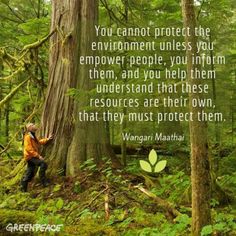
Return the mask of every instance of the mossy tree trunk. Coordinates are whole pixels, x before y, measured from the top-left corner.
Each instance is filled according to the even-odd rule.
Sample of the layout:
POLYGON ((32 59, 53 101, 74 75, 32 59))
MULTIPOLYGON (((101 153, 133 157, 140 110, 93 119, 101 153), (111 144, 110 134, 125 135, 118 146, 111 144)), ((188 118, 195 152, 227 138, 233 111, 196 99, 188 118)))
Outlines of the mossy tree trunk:
MULTIPOLYGON (((193 121, 189 123, 190 129, 191 155, 191 173, 192 195, 192 235, 199 236, 203 227, 211 223, 210 202, 211 195, 210 176, 210 166, 208 152, 207 127, 206 122, 198 121, 197 116, 198 112, 202 112, 202 108, 198 107, 192 107, 190 102, 194 99, 200 99, 202 98, 201 94, 197 93, 190 93, 189 96, 190 106, 190 110, 193 114, 193 121)), ((197 46, 196 48, 197 39, 195 35, 195 30, 196 24, 194 8, 194 0, 182 0, 182 10, 184 22, 184 27, 190 28, 190 36, 185 36, 186 43, 190 42, 192 46, 192 50, 187 51, 188 65, 187 63, 188 81, 191 85, 203 83, 200 79, 191 78, 191 70, 194 70, 196 67, 192 60, 192 56, 197 54, 197 46)))
MULTIPOLYGON (((2 115, 3 117, 2 109, 0 109, 0 133, 2 133, 2 115)), ((3 98, 3 87, 4 86, 0 85, 0 102, 3 98)), ((3 66, 3 62, 0 58, 0 76, 2 76, 3 66)))
MULTIPOLYGON (((10 102, 7 102, 5 106, 5 131, 6 143, 10 142, 9 141, 9 135, 10 127, 9 129, 10 123, 10 102)), ((8 85, 9 91, 10 92, 11 90, 11 83, 10 81, 8 85)))

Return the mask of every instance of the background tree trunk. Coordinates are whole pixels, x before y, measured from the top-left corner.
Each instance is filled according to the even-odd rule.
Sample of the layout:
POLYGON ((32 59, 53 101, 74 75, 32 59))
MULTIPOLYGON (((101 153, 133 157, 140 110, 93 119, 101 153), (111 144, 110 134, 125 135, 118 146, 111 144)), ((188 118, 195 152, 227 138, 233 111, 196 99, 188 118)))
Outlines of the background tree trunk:
MULTIPOLYGON (((125 133, 127 128, 127 109, 126 107, 123 107, 124 120, 121 126, 121 155, 122 163, 125 167, 127 164, 127 141, 124 139, 123 138, 122 133, 125 133)), ((123 4, 124 4, 124 16, 125 22, 128 26, 129 15, 128 0, 125 0, 123 4)), ((124 68, 126 71, 127 74, 127 59, 126 59, 124 64, 124 68)), ((127 37, 124 37, 124 41, 127 42, 127 37)), ((127 83, 127 79, 125 79, 124 81, 125 85, 127 83)), ((124 96, 127 94, 125 93, 122 95, 124 96)), ((127 53, 126 50, 125 53, 127 53)))
MULTIPOLYGON (((2 133, 2 121, 3 113, 3 109, 0 109, 0 133, 2 133)), ((4 68, 3 64, 3 60, 1 58, 0 61, 0 77, 2 77, 4 68)), ((0 88, 0 101, 2 100, 4 96, 3 95, 3 87, 1 83, 0 88)))
MULTIPOLYGON (((81 65, 80 66, 78 62, 77 77, 77 88, 84 93, 75 104, 74 108, 75 128, 73 138, 70 146, 68 155, 67 172, 68 175, 74 175, 79 172, 80 168, 80 163, 90 158, 94 158, 97 163, 101 157, 113 157, 113 161, 115 156, 110 144, 105 127, 105 122, 101 121, 97 122, 85 121, 80 121, 78 117, 78 113, 84 110, 89 104, 89 91, 95 87, 95 84, 89 78, 89 70, 93 67, 86 65, 81 65)), ((90 55, 94 55, 94 53, 91 49, 91 42, 96 41, 95 32, 95 26, 98 22, 98 0, 82 0, 81 3, 80 13, 81 17, 79 23, 79 27, 80 31, 79 34, 80 38, 79 43, 79 55, 82 56, 90 55)))
MULTIPOLYGON (((191 172, 192 194, 192 235, 196 236, 200 235, 202 227, 206 225, 211 223, 210 200, 211 196, 210 175, 210 168, 208 152, 207 130, 207 126, 206 122, 198 121, 197 117, 197 113, 202 111, 202 108, 198 107, 195 108, 191 106, 191 102, 194 98, 201 99, 201 94, 195 93, 189 93, 190 108, 190 112, 193 112, 193 121, 190 122, 190 131, 191 153, 191 172)), ((191 42, 192 46, 192 50, 187 51, 188 65, 187 63, 188 81, 191 85, 202 83, 200 79, 191 78, 191 70, 194 70, 196 67, 192 60, 192 55, 197 55, 197 50, 196 45, 197 39, 195 35, 196 20, 195 19, 194 4, 193 0, 182 0, 182 10, 184 22, 184 27, 190 27, 190 36, 186 36, 186 43, 191 42)))
MULTIPOLYGON (((7 143, 9 142, 10 128, 9 129, 10 123, 10 102, 7 102, 5 106, 5 135, 6 139, 5 142, 7 143)), ((9 82, 8 85, 9 92, 10 92, 12 87, 11 82, 9 82)))

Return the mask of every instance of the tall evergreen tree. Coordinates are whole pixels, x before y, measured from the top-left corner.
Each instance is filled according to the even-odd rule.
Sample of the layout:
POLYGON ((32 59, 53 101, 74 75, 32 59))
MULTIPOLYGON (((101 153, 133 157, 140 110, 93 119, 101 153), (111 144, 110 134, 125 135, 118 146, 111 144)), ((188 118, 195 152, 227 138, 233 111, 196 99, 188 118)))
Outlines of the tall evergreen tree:
MULTIPOLYGON (((190 110, 193 114, 193 121, 190 121, 189 125, 190 131, 191 153, 191 173, 192 195, 192 235, 196 236, 200 235, 202 227, 208 224, 210 224, 211 220, 210 207, 211 189, 210 184, 211 183, 210 176, 210 169, 208 144, 207 135, 207 126, 206 122, 199 121, 197 116, 198 112, 202 113, 203 108, 199 106, 195 107, 191 106, 193 99, 202 99, 202 95, 198 93, 189 93, 190 110)), ((194 0, 182 0, 182 11, 184 23, 184 27, 190 28, 190 36, 185 36, 186 43, 191 43, 192 49, 187 51, 187 56, 188 62, 187 64, 188 82, 191 86, 198 85, 203 82, 199 79, 195 79, 191 77, 191 71, 196 69, 197 65, 193 63, 192 58, 197 55, 197 39, 195 35, 195 30, 196 24, 194 8, 194 0)))
POLYGON ((90 91, 94 85, 89 78, 88 74, 89 66, 79 65, 79 56, 84 55, 93 55, 90 48, 91 42, 95 40, 95 30, 94 26, 97 22, 98 6, 98 0, 71 0, 69 1, 65 0, 63 1, 52 1, 52 13, 51 30, 58 28, 57 32, 52 38, 50 43, 51 47, 49 67, 49 84, 42 117, 42 131, 46 136, 50 131, 55 134, 54 144, 45 151, 52 164, 52 172, 61 171, 65 171, 69 175, 73 175, 78 172, 80 163, 89 158, 93 158, 98 159, 103 156, 109 157, 113 155, 105 130, 103 122, 86 122, 78 120, 78 113, 88 105, 88 100, 86 95, 80 97, 79 101, 74 100, 70 97, 66 95, 69 88, 76 88, 85 93, 90 91))

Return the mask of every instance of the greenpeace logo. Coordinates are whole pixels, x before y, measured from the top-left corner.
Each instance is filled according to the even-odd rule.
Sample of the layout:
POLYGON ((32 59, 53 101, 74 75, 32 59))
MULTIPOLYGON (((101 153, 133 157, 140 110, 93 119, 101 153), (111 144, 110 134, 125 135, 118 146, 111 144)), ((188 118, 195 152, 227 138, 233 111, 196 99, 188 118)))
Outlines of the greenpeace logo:
POLYGON ((17 224, 9 223, 6 227, 6 231, 11 232, 59 232, 61 231, 61 227, 63 227, 63 224, 54 225, 44 224, 17 224))

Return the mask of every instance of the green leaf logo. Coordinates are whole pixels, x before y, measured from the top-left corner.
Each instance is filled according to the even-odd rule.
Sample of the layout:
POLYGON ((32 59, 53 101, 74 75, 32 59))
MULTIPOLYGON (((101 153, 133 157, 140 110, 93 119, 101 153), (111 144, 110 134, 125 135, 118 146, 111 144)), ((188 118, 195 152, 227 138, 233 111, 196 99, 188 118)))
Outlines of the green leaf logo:
POLYGON ((152 149, 149 154, 149 163, 150 161, 151 165, 154 165, 157 161, 157 155, 155 150, 153 149, 152 149))
POLYGON ((162 172, 160 171, 164 170, 165 166, 166 168, 167 161, 165 160, 161 160, 163 161, 159 161, 156 165, 154 171, 155 173, 162 172))
POLYGON ((152 168, 150 164, 149 163, 149 162, 142 160, 140 160, 140 165, 143 170, 147 172, 152 172, 152 168))
POLYGON ((142 169, 143 170, 147 172, 152 173, 154 168, 154 173, 158 173, 162 171, 166 166, 167 162, 168 161, 164 160, 157 162, 157 154, 155 150, 153 148, 150 152, 148 157, 149 161, 149 162, 144 160, 140 160, 140 165, 142 169))

